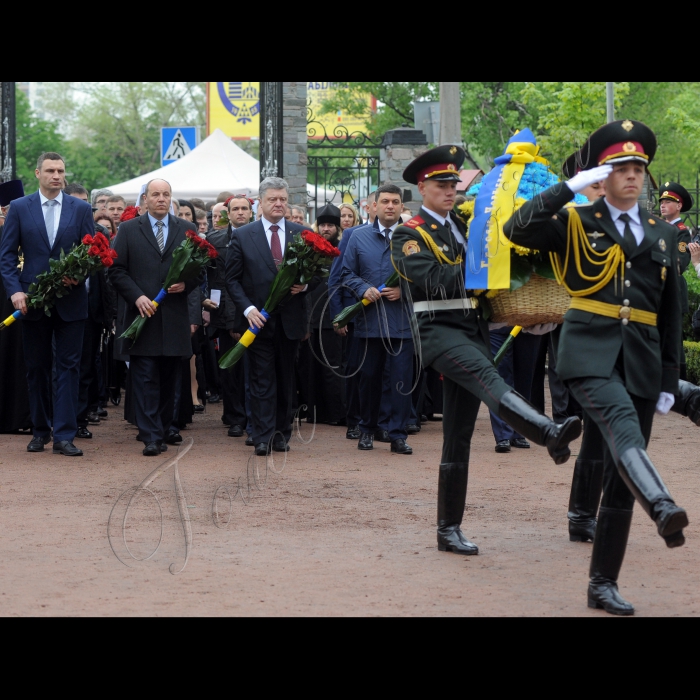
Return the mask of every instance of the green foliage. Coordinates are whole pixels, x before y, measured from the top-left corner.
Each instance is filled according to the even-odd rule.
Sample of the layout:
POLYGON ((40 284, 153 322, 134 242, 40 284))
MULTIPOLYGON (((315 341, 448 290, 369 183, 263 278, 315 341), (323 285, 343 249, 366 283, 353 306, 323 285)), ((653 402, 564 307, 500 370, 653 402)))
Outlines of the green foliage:
POLYGON ((688 289, 688 295, 689 313, 683 318, 683 338, 686 340, 695 341, 695 335, 692 326, 692 313, 700 307, 700 280, 697 275, 693 266, 691 264, 686 270, 683 275, 687 283, 688 289))
POLYGON ((685 353, 687 381, 700 386, 700 342, 684 341, 683 345, 685 353))
MULTIPOLYGON (((556 171, 560 165, 571 153, 582 145, 590 134, 606 122, 606 82, 540 82, 538 83, 526 83, 521 93, 524 103, 538 114, 535 132, 543 153, 552 163, 556 171)), ((625 96, 629 93, 629 83, 615 83, 615 106, 619 109, 625 96)))
POLYGON ((37 117, 31 109, 28 99, 22 91, 16 90, 16 134, 17 138, 16 153, 16 159, 17 177, 22 180, 26 194, 30 194, 38 190, 38 181, 35 176, 36 163, 39 156, 46 151, 55 151, 65 156, 65 142, 53 124, 37 117))

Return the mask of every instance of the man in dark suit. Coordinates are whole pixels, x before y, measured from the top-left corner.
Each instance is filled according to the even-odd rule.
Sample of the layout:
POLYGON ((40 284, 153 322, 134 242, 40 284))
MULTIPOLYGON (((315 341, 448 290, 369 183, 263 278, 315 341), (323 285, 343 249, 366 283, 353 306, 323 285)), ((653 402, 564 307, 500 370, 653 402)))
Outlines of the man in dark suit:
POLYGON ((82 456, 83 452, 72 445, 77 429, 77 413, 81 354, 84 322, 87 316, 87 293, 84 284, 65 278, 64 283, 71 292, 58 300, 49 317, 41 310, 28 311, 27 302, 29 285, 36 281, 38 275, 49 270, 49 261, 60 257, 62 251, 67 252, 85 236, 95 232, 91 206, 73 197, 64 195, 62 191, 65 185, 65 161, 58 153, 48 152, 39 158, 35 173, 39 183, 39 192, 12 202, 0 248, 0 269, 6 291, 16 309, 24 315, 22 326, 34 437, 27 448, 29 452, 42 452, 51 439, 51 428, 53 423, 54 454, 69 456, 82 456), (56 399, 52 409, 53 337, 56 342, 55 364, 57 376, 56 399), (23 270, 18 270, 18 251, 21 247, 24 257, 23 270))
POLYGON ((168 449, 165 440, 172 420, 175 374, 179 371, 181 359, 192 356, 191 336, 187 295, 199 285, 198 279, 174 285, 168 289, 168 297, 156 311, 152 301, 160 291, 173 259, 173 252, 185 239, 187 230, 196 230, 192 223, 169 215, 172 197, 170 184, 163 180, 154 180, 148 183, 145 194, 146 214, 121 225, 114 244, 118 257, 109 273, 109 280, 123 299, 117 324, 117 338, 126 330, 138 315, 149 318, 139 339, 134 343, 126 339, 121 341, 121 353, 130 357, 136 421, 141 439, 145 443, 144 456, 156 456, 168 449))
POLYGON ((658 147, 654 132, 641 122, 627 120, 610 123, 593 133, 579 152, 581 171, 566 183, 549 188, 522 207, 505 226, 505 232, 515 244, 556 254, 561 280, 573 298, 562 329, 558 350, 557 372, 604 438, 604 480, 603 497, 595 532, 587 605, 620 615, 634 615, 634 607, 619 594, 617 581, 626 549, 635 499, 652 519, 669 549, 683 545, 687 513, 676 505, 646 451, 655 412, 665 415, 674 404, 674 396, 679 390, 679 366, 681 326, 680 273, 678 229, 638 206, 647 169, 658 147), (606 196, 582 207, 564 208, 571 198, 592 182, 606 180, 606 196))
POLYGON ((303 227, 285 220, 289 189, 288 184, 281 178, 267 178, 260 185, 260 205, 263 214, 259 220, 235 231, 232 238, 226 269, 226 287, 236 307, 237 330, 243 334, 247 327, 262 329, 247 351, 253 438, 256 454, 263 456, 269 453, 270 442, 274 451, 288 451, 291 432, 294 365, 299 343, 307 331, 307 319, 303 295, 318 284, 318 279, 308 285, 293 285, 289 296, 267 320, 261 313, 273 282, 284 257, 284 252, 296 233, 301 232, 303 227))

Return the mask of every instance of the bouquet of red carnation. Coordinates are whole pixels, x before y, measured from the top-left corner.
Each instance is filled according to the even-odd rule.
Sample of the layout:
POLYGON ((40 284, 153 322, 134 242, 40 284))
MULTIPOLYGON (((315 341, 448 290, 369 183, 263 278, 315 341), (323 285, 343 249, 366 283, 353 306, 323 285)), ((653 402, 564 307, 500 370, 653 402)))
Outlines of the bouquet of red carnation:
MULTIPOLYGON (((69 294, 71 288, 63 285, 63 279, 68 278, 81 282, 100 269, 111 267, 117 255, 104 235, 98 232, 94 236, 88 235, 83 238, 81 244, 75 245, 67 255, 62 249, 59 260, 53 259, 49 260, 50 270, 37 276, 37 282, 31 284, 29 288, 27 305, 29 309, 37 309, 42 308, 47 316, 51 316, 51 310, 55 304, 56 300, 69 294)), ((22 312, 18 311, 0 324, 0 329, 9 326, 21 317, 22 312)))
MULTIPOLYGON (((173 259, 164 283, 163 288, 152 302, 155 309, 168 297, 167 289, 176 284, 196 278, 212 259, 218 257, 218 253, 214 247, 192 230, 187 230, 186 238, 173 252, 173 259)), ((132 345, 136 342, 148 318, 139 315, 130 326, 120 337, 132 340, 132 345)))
MULTIPOLYGON (((331 244, 323 237, 308 230, 305 230, 295 236, 285 253, 284 259, 274 280, 264 307, 260 312, 267 320, 288 294, 292 286, 299 284, 306 285, 317 275, 324 277, 328 276, 332 260, 340 254, 338 249, 331 244)), ((255 339, 260 329, 255 328, 247 330, 238 343, 221 357, 219 365, 222 369, 228 369, 237 363, 255 339)))
POLYGON ((139 209, 134 206, 127 206, 120 218, 120 223, 122 223, 133 219, 139 216, 139 209))

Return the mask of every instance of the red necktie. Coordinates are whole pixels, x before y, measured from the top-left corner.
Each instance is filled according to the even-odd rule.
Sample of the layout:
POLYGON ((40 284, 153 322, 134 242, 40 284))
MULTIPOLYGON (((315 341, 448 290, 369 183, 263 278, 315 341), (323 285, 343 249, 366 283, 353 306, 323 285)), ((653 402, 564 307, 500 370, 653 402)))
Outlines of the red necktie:
POLYGON ((280 227, 276 225, 272 225, 270 228, 271 234, 271 250, 273 259, 278 269, 281 265, 283 261, 282 249, 278 232, 280 227))

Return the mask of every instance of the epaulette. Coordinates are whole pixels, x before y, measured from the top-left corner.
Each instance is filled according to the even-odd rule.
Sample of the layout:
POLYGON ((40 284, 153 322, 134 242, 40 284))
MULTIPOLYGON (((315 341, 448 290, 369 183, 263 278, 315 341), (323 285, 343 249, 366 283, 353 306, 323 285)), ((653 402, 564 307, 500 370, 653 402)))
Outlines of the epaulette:
POLYGON ((404 224, 407 228, 415 229, 419 226, 423 225, 425 222, 420 216, 416 216, 404 224))
POLYGON ((677 226, 678 229, 682 231, 684 230, 688 230, 688 227, 683 223, 678 223, 677 226))
POLYGON ((565 204, 566 208, 582 208, 591 206, 595 203, 590 201, 589 201, 585 203, 580 203, 574 202, 572 201, 566 205, 565 204))

